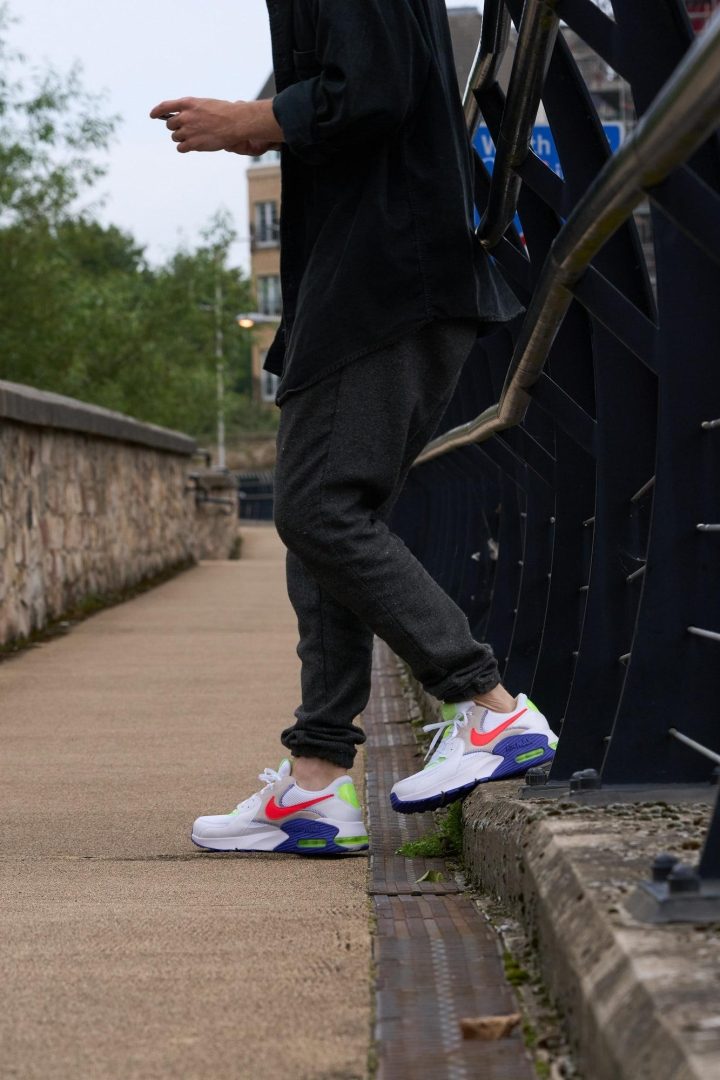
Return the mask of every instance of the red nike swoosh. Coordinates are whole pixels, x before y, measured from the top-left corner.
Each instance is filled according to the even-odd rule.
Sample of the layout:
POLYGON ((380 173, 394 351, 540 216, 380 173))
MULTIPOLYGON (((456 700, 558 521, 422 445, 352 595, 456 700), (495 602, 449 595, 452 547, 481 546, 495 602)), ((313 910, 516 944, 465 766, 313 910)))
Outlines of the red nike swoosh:
POLYGON ((472 745, 479 747, 485 746, 497 737, 501 733, 510 726, 526 712, 528 708, 523 708, 522 710, 499 725, 491 731, 483 733, 478 732, 474 729, 471 729, 470 736, 472 745))
POLYGON ((265 813, 268 818, 272 820, 280 820, 296 812, 304 810, 316 804, 326 800, 332 798, 333 794, 328 794, 310 800, 287 807, 282 807, 277 804, 274 796, 270 799, 265 808, 265 813))

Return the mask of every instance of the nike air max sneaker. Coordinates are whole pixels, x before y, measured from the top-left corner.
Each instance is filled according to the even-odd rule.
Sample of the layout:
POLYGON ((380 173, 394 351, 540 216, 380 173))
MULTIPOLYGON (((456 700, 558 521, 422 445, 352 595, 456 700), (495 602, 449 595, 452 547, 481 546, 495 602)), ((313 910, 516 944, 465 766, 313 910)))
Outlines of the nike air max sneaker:
POLYGON ((281 852, 308 855, 334 855, 366 850, 369 845, 367 832, 353 781, 349 776, 342 776, 320 791, 305 791, 293 780, 290 760, 284 760, 278 770, 266 769, 258 778, 266 784, 262 790, 240 804, 230 814, 199 817, 193 824, 191 838, 196 845, 214 851, 254 851, 281 852))
POLYGON ((390 797, 393 808, 400 813, 416 813, 435 809, 464 797, 480 783, 523 774, 528 768, 552 761, 557 741, 544 716, 525 695, 520 694, 512 713, 502 714, 490 711, 472 701, 463 703, 443 706, 443 721, 424 726, 424 731, 435 731, 424 768, 419 772, 399 781, 393 786, 390 797))

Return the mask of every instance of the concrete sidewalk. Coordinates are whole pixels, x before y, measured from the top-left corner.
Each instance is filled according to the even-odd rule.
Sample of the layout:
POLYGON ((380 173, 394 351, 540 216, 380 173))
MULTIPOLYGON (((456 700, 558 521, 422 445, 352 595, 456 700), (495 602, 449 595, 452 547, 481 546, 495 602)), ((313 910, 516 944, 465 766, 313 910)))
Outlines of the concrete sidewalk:
POLYGON ((272 527, 247 529, 240 562, 207 563, 125 604, 95 616, 62 637, 0 665, 0 971, 0 1076, 69 1080, 153 1078, 348 1080, 365 1077, 369 1024, 369 942, 365 858, 316 862, 291 856, 202 854, 189 843, 189 827, 196 814, 224 812, 258 788, 257 772, 279 762, 278 731, 290 720, 297 696, 296 627, 284 588, 283 549, 272 527))

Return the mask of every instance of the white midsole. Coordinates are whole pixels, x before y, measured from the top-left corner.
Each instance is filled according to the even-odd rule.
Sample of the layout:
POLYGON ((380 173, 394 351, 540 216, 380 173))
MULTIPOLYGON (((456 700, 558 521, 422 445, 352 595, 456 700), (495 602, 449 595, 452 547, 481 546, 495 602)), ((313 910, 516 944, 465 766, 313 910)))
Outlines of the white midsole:
MULTIPOLYGON (((412 801, 456 790, 476 781, 479 782, 491 776, 505 760, 504 756, 483 752, 475 754, 464 754, 458 763, 451 759, 435 768, 424 771, 397 783, 391 791, 402 801, 412 801)), ((547 729, 526 731, 517 734, 525 735, 544 736, 550 741, 557 738, 548 726, 547 729)))
POLYGON ((465 755, 459 763, 451 770, 439 766, 435 769, 428 770, 426 777, 419 776, 413 777, 412 791, 402 780, 393 789, 399 798, 409 800, 460 788, 474 781, 478 781, 491 775, 500 763, 504 763, 504 757, 484 753, 475 755, 465 755))
MULTIPOLYGON (((228 850, 273 851, 291 837, 282 828, 269 825, 265 828, 260 828, 256 825, 246 831, 240 831, 235 835, 226 835, 208 830, 202 834, 191 833, 191 838, 197 845, 215 850, 228 850)), ((322 824, 329 825, 338 829, 337 839, 350 840, 357 838, 357 843, 367 843, 362 838, 367 837, 367 829, 362 821, 349 822, 323 818, 317 820, 322 824)))

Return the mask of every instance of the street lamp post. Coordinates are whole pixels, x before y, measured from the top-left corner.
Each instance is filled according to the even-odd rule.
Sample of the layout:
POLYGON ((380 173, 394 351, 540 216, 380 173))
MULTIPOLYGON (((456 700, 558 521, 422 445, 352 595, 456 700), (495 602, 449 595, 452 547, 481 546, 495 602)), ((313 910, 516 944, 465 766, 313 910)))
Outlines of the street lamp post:
POLYGON ((271 315, 259 312, 252 312, 248 313, 241 313, 236 316, 236 323, 243 329, 248 330, 252 330, 256 324, 274 324, 276 327, 280 320, 280 315, 271 315))
POLYGON ((218 451, 218 468, 226 469, 225 423, 224 396, 225 373, 224 352, 224 335, 222 323, 223 303, 222 284, 219 275, 216 280, 214 309, 215 321, 215 351, 217 394, 217 429, 218 451))
POLYGON ((236 316, 236 321, 241 328, 246 329, 251 329, 257 324, 278 324, 280 316, 275 314, 275 316, 257 312, 241 313, 236 316))

